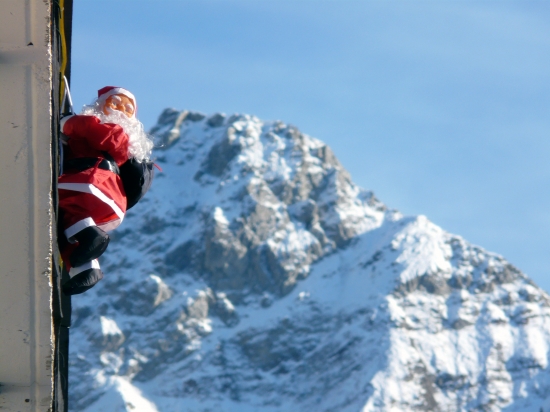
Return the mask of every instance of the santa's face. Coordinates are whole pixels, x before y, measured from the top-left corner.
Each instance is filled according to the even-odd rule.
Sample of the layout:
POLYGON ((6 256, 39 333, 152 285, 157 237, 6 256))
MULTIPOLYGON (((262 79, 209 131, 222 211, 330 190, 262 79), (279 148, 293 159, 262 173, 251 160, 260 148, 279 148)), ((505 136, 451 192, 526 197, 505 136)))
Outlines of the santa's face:
POLYGON ((135 113, 135 106, 133 100, 126 96, 121 94, 117 94, 110 96, 106 99, 102 110, 107 116, 111 110, 115 110, 124 113, 127 117, 132 118, 135 113))

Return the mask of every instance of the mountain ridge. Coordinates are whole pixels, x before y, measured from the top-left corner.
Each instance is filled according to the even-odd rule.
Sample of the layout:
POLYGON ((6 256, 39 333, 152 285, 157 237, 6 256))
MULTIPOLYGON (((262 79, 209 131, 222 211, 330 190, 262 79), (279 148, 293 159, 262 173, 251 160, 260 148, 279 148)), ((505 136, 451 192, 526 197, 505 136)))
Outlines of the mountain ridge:
POLYGON ((151 192, 129 213, 123 228, 113 233, 111 245, 102 262, 106 275, 101 284, 75 301, 71 359, 71 409, 91 411, 109 402, 121 411, 222 410, 408 411, 412 410, 471 411, 531 410, 544 407, 550 394, 548 355, 550 300, 548 295, 499 255, 491 253, 439 228, 423 216, 404 217, 353 183, 328 146, 279 121, 265 122, 251 115, 210 115, 166 108, 151 131, 163 142, 156 158, 166 172, 157 175, 151 192))

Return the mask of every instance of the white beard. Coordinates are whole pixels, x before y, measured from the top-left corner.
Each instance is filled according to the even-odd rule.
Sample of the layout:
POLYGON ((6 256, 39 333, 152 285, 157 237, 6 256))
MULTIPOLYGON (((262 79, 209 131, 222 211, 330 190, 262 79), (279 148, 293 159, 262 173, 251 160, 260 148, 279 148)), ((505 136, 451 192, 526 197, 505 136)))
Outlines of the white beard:
POLYGON ((98 117, 102 123, 113 123, 121 126, 129 138, 129 143, 128 158, 134 158, 139 161, 149 160, 153 147, 153 140, 145 133, 143 125, 140 121, 135 118, 128 118, 126 115, 119 111, 111 110, 109 114, 105 115, 96 102, 91 105, 85 105, 81 113, 83 115, 88 115, 98 117))

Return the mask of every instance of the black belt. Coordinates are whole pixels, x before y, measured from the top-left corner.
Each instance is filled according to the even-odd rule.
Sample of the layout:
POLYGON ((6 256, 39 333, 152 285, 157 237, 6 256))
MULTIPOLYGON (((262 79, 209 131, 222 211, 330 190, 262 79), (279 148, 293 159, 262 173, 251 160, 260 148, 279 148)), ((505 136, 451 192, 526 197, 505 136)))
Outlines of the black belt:
POLYGON ((113 161, 107 159, 101 158, 76 158, 72 159, 68 159, 64 161, 64 169, 68 170, 72 169, 76 169, 82 171, 95 167, 99 160, 99 163, 97 167, 104 170, 108 170, 114 173, 119 175, 120 171, 118 165, 113 161))

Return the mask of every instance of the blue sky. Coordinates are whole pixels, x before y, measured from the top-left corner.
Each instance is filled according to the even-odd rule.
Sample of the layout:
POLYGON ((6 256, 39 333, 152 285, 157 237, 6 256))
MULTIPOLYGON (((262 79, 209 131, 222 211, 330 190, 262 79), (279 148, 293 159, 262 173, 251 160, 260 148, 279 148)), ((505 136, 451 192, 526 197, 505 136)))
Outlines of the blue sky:
POLYGON ((205 112, 250 113, 267 120, 280 119, 329 144, 358 184, 373 191, 382 201, 408 215, 423 214, 445 229, 504 256, 550 292, 550 2, 470 1, 330 1, 310 0, 204 1, 75 0, 73 27, 72 90, 76 108, 92 100, 97 89, 105 85, 118 85, 128 88, 138 97, 138 116, 149 128, 165 106, 205 112))

